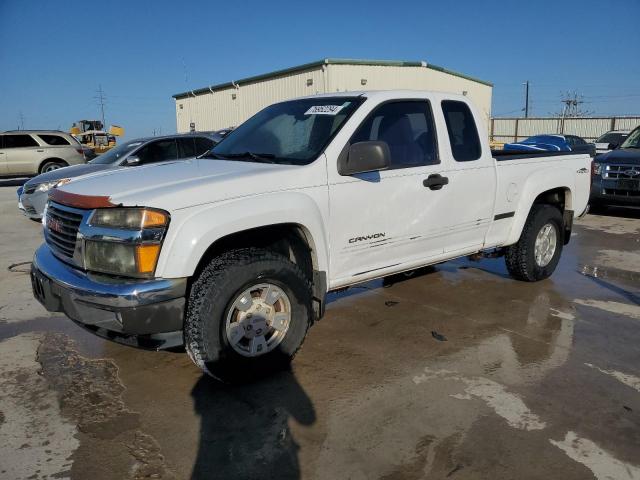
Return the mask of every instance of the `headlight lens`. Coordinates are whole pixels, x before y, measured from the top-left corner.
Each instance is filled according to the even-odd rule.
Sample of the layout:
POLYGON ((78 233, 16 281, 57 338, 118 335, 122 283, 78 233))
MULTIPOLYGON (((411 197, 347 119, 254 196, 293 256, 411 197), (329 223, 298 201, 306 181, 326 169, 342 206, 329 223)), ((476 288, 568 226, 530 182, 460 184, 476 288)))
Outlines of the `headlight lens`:
POLYGON ((129 229, 136 230, 147 228, 163 227, 167 225, 169 216, 164 212, 157 210, 142 208, 109 208, 105 209, 96 209, 89 220, 90 225, 99 227, 129 229))
POLYGON ((55 181, 51 182, 46 182, 38 185, 38 186, 36 190, 40 192, 45 192, 56 186, 57 182, 59 181, 55 181))
POLYGON ((160 244, 133 244, 88 240, 85 243, 85 266, 88 270, 98 272, 118 275, 131 276, 148 276, 154 273, 160 250, 160 244))
POLYGON ((45 192, 51 189, 52 188, 60 186, 65 184, 71 181, 71 179, 69 178, 64 178, 62 179, 43 183, 38 185, 37 190, 37 191, 41 192, 45 192))
POLYGON ((136 208, 107 208, 94 210, 88 222, 91 227, 98 227, 111 229, 105 234, 97 229, 93 232, 87 232, 85 239, 84 259, 86 270, 117 275, 148 278, 154 274, 164 235, 169 222, 169 213, 160 210, 134 207, 136 208))
POLYGON ((596 175, 601 175, 602 171, 602 164, 595 162, 594 161, 593 168, 593 173, 596 175))

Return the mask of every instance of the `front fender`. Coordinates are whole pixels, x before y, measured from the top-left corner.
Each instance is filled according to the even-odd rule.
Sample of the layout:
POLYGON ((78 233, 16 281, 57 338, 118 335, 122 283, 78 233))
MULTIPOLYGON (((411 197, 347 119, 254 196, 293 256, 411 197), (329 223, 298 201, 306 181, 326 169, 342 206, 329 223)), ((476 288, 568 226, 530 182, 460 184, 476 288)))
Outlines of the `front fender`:
POLYGON ((200 260, 210 246, 216 241, 228 235, 255 228, 286 223, 299 225, 304 229, 311 247, 314 252, 318 270, 328 271, 328 244, 323 214, 318 205, 323 197, 326 205, 326 187, 305 189, 305 193, 297 192, 281 192, 247 197, 191 207, 172 212, 170 227, 164 242, 156 271, 156 276, 166 278, 192 277, 200 260))

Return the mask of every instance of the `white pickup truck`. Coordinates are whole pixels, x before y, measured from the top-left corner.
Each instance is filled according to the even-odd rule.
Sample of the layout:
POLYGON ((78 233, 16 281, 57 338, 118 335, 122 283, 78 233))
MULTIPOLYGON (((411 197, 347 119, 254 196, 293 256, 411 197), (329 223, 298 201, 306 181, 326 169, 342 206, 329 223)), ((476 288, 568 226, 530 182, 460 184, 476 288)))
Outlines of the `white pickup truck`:
POLYGON ((327 292, 370 280, 463 256, 485 252, 504 254, 509 273, 518 280, 537 281, 552 275, 571 233, 573 215, 586 211, 590 184, 591 159, 587 154, 491 152, 478 113, 465 96, 421 91, 373 91, 336 93, 291 100, 269 106, 245 122, 208 153, 192 160, 96 173, 76 179, 51 191, 43 222, 46 242, 35 253, 32 269, 33 293, 49 311, 60 311, 94 333, 125 344, 156 349, 184 346, 192 360, 210 375, 231 380, 279 368, 289 363, 301 345, 311 324, 322 316, 327 292))

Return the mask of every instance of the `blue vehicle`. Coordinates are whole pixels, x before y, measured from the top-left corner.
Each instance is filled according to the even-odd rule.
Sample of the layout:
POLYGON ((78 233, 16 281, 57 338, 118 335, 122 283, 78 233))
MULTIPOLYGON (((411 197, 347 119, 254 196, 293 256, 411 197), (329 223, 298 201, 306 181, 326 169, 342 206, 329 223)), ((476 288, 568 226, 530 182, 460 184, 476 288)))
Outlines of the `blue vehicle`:
POLYGON ((503 148, 510 151, 571 151, 571 147, 563 135, 535 135, 519 142, 505 144, 503 148))
POLYGON ((565 152, 572 151, 578 153, 588 153, 593 156, 595 153, 595 145, 587 142, 580 137, 573 135, 561 135, 547 134, 545 135, 535 135, 519 142, 505 144, 503 148, 508 151, 520 151, 524 152, 539 151, 552 151, 565 152))

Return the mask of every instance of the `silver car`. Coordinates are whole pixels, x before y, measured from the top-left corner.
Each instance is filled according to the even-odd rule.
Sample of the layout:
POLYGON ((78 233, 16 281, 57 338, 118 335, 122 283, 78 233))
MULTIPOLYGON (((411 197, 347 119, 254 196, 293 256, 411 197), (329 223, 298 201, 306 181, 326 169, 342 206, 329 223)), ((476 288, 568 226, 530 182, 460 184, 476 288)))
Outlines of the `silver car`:
POLYGON ((71 165, 84 164, 86 160, 83 148, 75 138, 69 134, 61 131, 51 130, 20 130, 18 131, 9 131, 0 133, 0 175, 23 176, 31 176, 50 171, 71 165))
POLYGON ((41 218, 48 196, 49 190, 76 177, 109 169, 122 168, 152 163, 182 159, 191 158, 206 152, 220 141, 222 137, 216 134, 195 132, 186 134, 144 138, 128 141, 97 157, 86 164, 71 166, 44 173, 29 180, 18 190, 18 206, 27 217, 36 220, 41 218))

